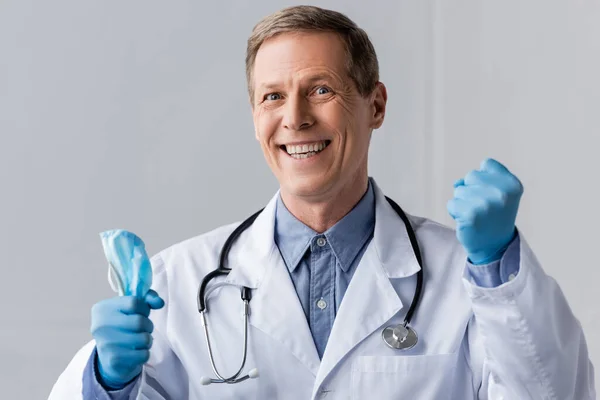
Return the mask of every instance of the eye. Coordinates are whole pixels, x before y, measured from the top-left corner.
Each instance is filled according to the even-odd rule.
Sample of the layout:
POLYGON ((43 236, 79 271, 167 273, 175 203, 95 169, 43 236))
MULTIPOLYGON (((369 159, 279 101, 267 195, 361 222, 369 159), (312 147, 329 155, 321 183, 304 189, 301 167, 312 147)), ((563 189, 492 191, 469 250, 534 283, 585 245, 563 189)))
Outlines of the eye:
POLYGON ((327 94, 331 92, 330 89, 324 86, 321 86, 317 88, 316 93, 320 95, 322 95, 327 94))
POLYGON ((279 100, 281 99, 281 95, 278 93, 270 93, 264 96, 264 100, 270 101, 274 101, 279 100))

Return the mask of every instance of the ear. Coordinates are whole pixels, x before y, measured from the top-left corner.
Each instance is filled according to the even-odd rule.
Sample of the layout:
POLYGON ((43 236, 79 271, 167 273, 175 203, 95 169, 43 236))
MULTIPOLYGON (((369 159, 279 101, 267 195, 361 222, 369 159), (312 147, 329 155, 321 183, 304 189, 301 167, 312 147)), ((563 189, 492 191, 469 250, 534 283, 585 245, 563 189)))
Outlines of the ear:
POLYGON ((371 95, 371 99, 372 109, 373 110, 371 127, 374 129, 378 129, 383 123, 385 116, 386 107, 387 101, 387 91, 385 85, 381 82, 377 82, 375 89, 371 95))

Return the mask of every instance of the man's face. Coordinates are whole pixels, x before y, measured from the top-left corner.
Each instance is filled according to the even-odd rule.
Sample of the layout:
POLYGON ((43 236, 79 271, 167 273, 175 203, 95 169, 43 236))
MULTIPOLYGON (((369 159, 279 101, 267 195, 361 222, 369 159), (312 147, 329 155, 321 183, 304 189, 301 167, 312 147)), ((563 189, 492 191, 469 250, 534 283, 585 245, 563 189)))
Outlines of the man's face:
POLYGON ((373 94, 362 98, 346 70, 346 54, 343 43, 337 35, 332 33, 299 33, 278 35, 264 42, 257 53, 253 73, 254 97, 252 101, 256 138, 260 143, 267 162, 280 183, 282 192, 293 196, 324 200, 367 173, 367 158, 370 135, 373 129, 379 127, 383 121, 386 98, 385 87, 379 83, 373 94))

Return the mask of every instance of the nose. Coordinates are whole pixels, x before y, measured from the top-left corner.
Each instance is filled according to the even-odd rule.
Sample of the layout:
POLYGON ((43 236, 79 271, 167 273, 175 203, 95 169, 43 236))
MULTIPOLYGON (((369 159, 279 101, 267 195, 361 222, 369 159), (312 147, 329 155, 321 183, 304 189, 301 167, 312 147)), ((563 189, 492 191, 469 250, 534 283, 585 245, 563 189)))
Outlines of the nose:
POLYGON ((283 119, 282 120, 284 128, 295 131, 299 131, 310 127, 314 124, 315 120, 310 110, 310 106, 306 100, 300 97, 293 96, 289 98, 285 106, 283 119))

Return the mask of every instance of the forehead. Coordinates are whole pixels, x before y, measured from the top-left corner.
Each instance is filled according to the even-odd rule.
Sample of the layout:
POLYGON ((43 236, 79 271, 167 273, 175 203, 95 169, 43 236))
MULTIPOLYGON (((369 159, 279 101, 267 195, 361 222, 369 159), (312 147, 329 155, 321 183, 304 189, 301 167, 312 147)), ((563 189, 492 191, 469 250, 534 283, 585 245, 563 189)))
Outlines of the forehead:
POLYGON ((316 74, 323 75, 329 75, 340 78, 346 75, 346 52, 342 39, 335 33, 326 32, 310 33, 300 32, 302 33, 283 33, 267 40, 262 44, 256 55, 253 73, 254 86, 258 88, 259 86, 276 82, 281 83, 308 75, 316 74))

